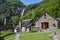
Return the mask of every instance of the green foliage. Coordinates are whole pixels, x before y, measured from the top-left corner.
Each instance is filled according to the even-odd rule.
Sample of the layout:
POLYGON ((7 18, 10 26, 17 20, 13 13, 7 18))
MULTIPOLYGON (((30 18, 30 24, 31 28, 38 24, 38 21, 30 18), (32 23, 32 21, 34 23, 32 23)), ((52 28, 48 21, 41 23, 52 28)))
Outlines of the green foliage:
POLYGON ((34 33, 35 32, 39 32, 35 30, 30 30, 30 32, 34 33))
POLYGON ((3 36, 7 34, 9 34, 13 32, 11 30, 7 30, 5 31, 0 31, 0 35, 1 34, 0 36, 3 36))
POLYGON ((18 24, 19 18, 20 17, 14 16, 10 18, 12 19, 11 20, 13 24, 18 24))
POLYGON ((22 13, 22 8, 26 7, 25 6, 20 0, 2 0, 4 1, 1 0, 0 2, 4 2, 5 3, 1 3, 0 8, 0 22, 3 22, 4 18, 6 18, 8 15, 11 19, 12 18, 13 23, 16 24, 18 20, 18 19, 19 18, 13 16, 20 16, 21 11, 22 13), (17 20, 15 19, 17 18, 17 20), (13 19, 14 19, 14 20, 13 21, 13 19), (15 21, 15 22, 14 23, 14 21, 15 21))
POLYGON ((0 15, 0 21, 1 21, 5 20, 3 19, 6 18, 7 14, 4 14, 0 15))
POLYGON ((37 4, 31 4, 27 6, 27 9, 29 10, 36 9, 39 5, 40 7, 40 3, 35 3, 37 4))
MULTIPOLYGON (((48 0, 43 0, 38 7, 34 8, 36 9, 28 10, 30 11, 25 14, 28 14, 24 16, 28 16, 24 18, 26 18, 30 17, 31 18, 35 18, 39 17, 42 13, 46 11, 50 13, 48 14, 52 14, 50 15, 54 17, 57 18, 55 17, 60 17, 60 5, 58 4, 60 4, 59 0, 50 0, 46 1, 48 0), (29 17, 29 15, 30 15, 30 16, 29 17)), ((33 8, 33 6, 30 7, 33 8)))

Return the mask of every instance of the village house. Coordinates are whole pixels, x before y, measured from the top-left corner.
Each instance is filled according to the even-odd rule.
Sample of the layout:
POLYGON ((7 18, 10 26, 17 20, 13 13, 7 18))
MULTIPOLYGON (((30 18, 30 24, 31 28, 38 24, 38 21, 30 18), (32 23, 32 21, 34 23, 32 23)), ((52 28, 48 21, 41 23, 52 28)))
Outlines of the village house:
MULTIPOLYGON (((23 31, 26 31, 26 30, 37 30, 37 31, 41 31, 41 30, 50 30, 54 28, 60 28, 59 25, 60 25, 60 22, 59 22, 60 21, 59 18, 55 18, 51 16, 48 12, 44 12, 43 15, 41 16, 36 21, 33 21, 33 23, 31 22, 31 19, 30 22, 27 23, 27 20, 25 20, 25 24, 26 24, 26 26, 24 27, 22 26, 22 29, 23 31), (33 23, 35 23, 35 25, 34 26, 32 26, 33 23), (31 23, 32 23, 32 24, 31 23), (27 25, 28 24, 28 25, 27 25), (30 24, 31 24, 31 25, 30 24), (29 26, 28 25, 29 25, 29 26), (28 28, 28 29, 27 29, 28 28)), ((34 20, 35 20, 35 19, 34 20)))
POLYGON ((32 29, 31 28, 34 24, 34 20, 32 19, 25 19, 27 20, 22 20, 22 25, 21 23, 22 31, 23 32, 28 32, 32 29))
POLYGON ((46 13, 42 13, 44 14, 40 17, 39 18, 35 23, 35 26, 32 27, 32 29, 37 30, 39 31, 43 29, 47 30, 50 29, 51 30, 53 28, 57 28, 58 24, 58 23, 57 19, 56 19, 51 16, 50 16, 48 12, 44 12, 46 13))

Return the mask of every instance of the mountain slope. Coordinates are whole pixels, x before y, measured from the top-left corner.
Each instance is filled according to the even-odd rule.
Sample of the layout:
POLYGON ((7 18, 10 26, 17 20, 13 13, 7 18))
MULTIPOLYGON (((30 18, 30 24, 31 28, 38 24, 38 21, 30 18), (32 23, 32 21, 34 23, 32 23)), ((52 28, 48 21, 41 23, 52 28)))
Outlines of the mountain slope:
POLYGON ((4 2, 5 3, 0 5, 0 14, 7 14, 11 16, 12 15, 13 16, 13 15, 16 15, 19 14, 18 11, 20 12, 24 6, 25 7, 25 5, 21 2, 19 0, 5 0, 5 2, 4 2), (10 15, 10 14, 12 14, 10 15))
POLYGON ((9 17, 7 18, 11 17, 9 18, 16 16, 20 16, 20 15, 22 11, 22 10, 25 6, 21 1, 17 0, 3 0, 5 1, 1 0, 0 2, 4 2, 5 3, 1 3, 0 8, 0 22, 3 22, 4 18, 5 18, 9 17))
POLYGON ((39 4, 41 5, 36 8, 32 10, 29 10, 26 15, 22 17, 22 19, 33 18, 37 18, 38 17, 45 11, 49 12, 52 16, 56 18, 56 17, 60 17, 60 4, 59 6, 60 2, 59 3, 60 0, 50 0, 46 1, 48 0, 44 0, 39 4))

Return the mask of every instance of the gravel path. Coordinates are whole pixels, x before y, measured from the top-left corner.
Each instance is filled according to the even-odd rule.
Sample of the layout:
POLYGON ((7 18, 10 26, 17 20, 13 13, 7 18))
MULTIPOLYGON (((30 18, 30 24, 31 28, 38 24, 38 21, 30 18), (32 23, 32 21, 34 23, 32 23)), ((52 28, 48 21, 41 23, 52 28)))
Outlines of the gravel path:
POLYGON ((19 34, 17 33, 14 40, 19 40, 19 34))

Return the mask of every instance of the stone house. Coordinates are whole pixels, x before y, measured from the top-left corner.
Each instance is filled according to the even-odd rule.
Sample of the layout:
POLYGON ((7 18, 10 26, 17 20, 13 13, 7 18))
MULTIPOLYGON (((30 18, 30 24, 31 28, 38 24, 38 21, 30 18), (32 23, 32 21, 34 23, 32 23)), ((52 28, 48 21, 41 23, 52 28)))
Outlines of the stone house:
POLYGON ((49 30, 47 29, 51 30, 53 28, 57 28, 58 26, 59 21, 55 18, 53 18, 48 12, 44 12, 46 13, 42 13, 44 14, 40 17, 39 18, 35 23, 35 26, 31 26, 33 27, 30 29, 39 31, 43 29, 45 30, 49 30))
POLYGON ((32 19, 25 19, 27 20, 22 20, 21 24, 22 22, 21 27, 22 32, 29 32, 31 29, 31 27, 33 23, 32 24, 32 19))

